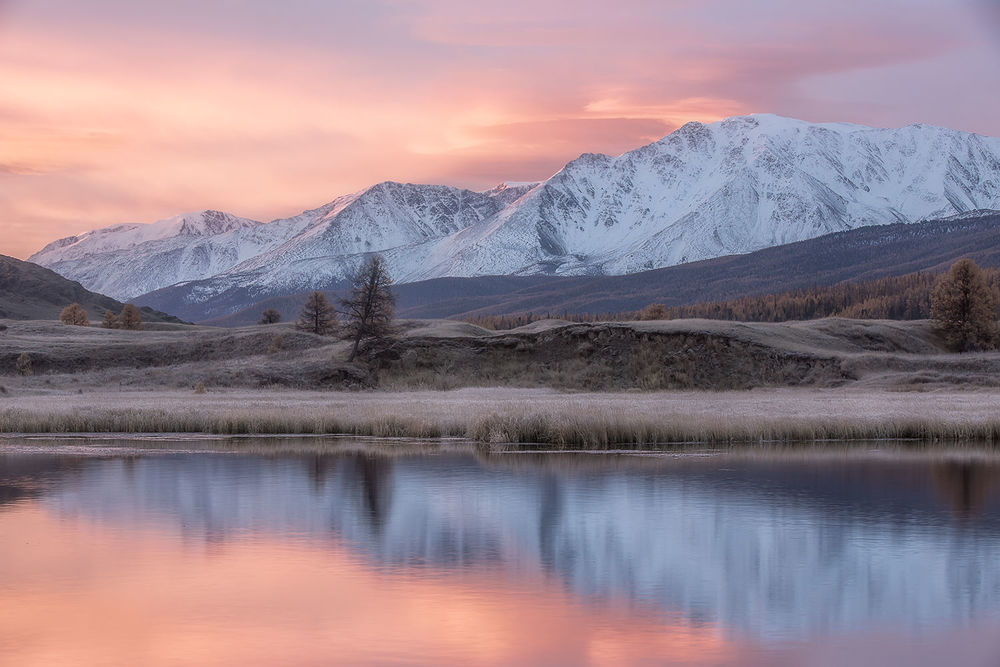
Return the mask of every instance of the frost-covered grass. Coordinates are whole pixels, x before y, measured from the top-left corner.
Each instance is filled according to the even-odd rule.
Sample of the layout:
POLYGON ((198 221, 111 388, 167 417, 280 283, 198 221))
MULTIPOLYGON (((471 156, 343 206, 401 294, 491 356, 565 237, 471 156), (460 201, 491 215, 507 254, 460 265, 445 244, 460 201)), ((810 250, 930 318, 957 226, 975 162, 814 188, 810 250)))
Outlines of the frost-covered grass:
POLYGON ((944 354, 929 323, 833 319, 775 324, 687 320, 562 326, 557 322, 538 322, 513 332, 490 333, 466 323, 436 320, 401 320, 398 358, 388 355, 371 364, 346 364, 350 342, 299 332, 289 323, 228 329, 160 325, 150 331, 125 331, 65 326, 51 322, 5 320, 8 330, 0 339, 0 385, 13 395, 59 390, 184 391, 202 382, 210 392, 379 388, 391 392, 458 389, 465 387, 546 387, 569 391, 628 391, 736 390, 751 387, 829 387, 847 384, 876 388, 965 388, 971 386, 1000 388, 1000 353, 944 354), (34 374, 25 377, 17 373, 17 359, 28 353, 34 374))
POLYGON ((736 392, 684 392, 633 394, 562 394, 548 390, 474 389, 449 392, 363 393, 290 392, 246 392, 195 394, 188 392, 159 392, 60 394, 0 398, 0 431, 10 433, 156 433, 267 434, 346 434, 366 436, 430 438, 460 437, 484 443, 541 443, 564 447, 599 448, 669 443, 813 442, 818 440, 891 439, 1000 441, 1000 392, 895 393, 882 391, 791 389, 736 392))

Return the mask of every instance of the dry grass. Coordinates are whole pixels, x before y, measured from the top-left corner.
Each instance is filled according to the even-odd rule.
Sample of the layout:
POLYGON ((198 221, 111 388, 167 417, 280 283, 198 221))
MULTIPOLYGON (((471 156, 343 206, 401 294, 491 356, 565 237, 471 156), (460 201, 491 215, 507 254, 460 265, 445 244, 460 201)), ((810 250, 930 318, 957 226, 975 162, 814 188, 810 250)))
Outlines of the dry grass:
POLYGON ((1000 353, 969 355, 943 354, 927 322, 889 322, 833 319, 779 324, 752 324, 701 320, 580 325, 541 321, 511 332, 491 333, 465 323, 444 321, 401 321, 399 345, 360 364, 347 364, 348 342, 298 332, 290 323, 230 329, 160 325, 144 332, 63 326, 53 322, 11 321, 0 341, 0 380, 14 393, 51 389, 188 389, 202 381, 207 391, 284 388, 297 390, 378 388, 399 391, 456 389, 462 387, 547 387, 579 391, 679 391, 687 389, 730 390, 754 387, 862 385, 916 389, 964 386, 1000 386, 1000 353), (34 371, 32 376, 16 376, 16 357, 28 352, 34 371))
POLYGON ((915 440, 924 442, 940 440, 995 443, 1000 439, 1000 419, 974 423, 967 423, 921 418, 907 418, 888 420, 859 420, 846 416, 831 419, 797 418, 760 418, 735 420, 724 417, 709 418, 633 419, 602 415, 496 415, 477 421, 467 434, 471 439, 492 444, 544 443, 560 447, 578 447, 586 449, 602 449, 618 447, 640 447, 645 445, 695 443, 713 444, 835 441, 856 440, 915 440))
POLYGON ((362 365, 344 364, 348 344, 302 333, 282 324, 229 330, 168 327, 140 332, 62 326, 43 322, 13 322, 0 342, 0 376, 9 393, 0 395, 0 432, 71 433, 335 434, 419 438, 461 437, 501 448, 508 442, 598 449, 672 443, 808 442, 853 439, 952 440, 994 442, 1000 439, 1000 389, 958 390, 972 385, 995 387, 1000 377, 1000 354, 942 355, 924 323, 830 321, 754 325, 700 321, 561 326, 550 321, 505 334, 485 334, 471 325, 453 322, 403 322, 400 343, 362 365), (34 376, 14 376, 15 360, 25 350, 36 364, 34 376), (620 393, 565 394, 549 389, 519 389, 510 387, 556 387, 620 393), (377 386, 384 391, 315 391, 377 386), (921 393, 893 393, 885 387, 917 388, 921 393), (750 387, 752 391, 687 391, 750 387), (507 387, 441 391, 462 386, 507 387))
POLYGON ((831 440, 913 439, 924 442, 939 440, 1000 443, 1000 392, 901 393, 840 390, 758 390, 746 392, 682 392, 647 394, 561 394, 547 390, 481 389, 450 392, 374 393, 242 392, 195 395, 190 392, 104 393, 7 397, 0 404, 0 431, 10 433, 204 433, 230 435, 249 434, 340 434, 364 436, 423 438, 459 437, 498 446, 510 443, 540 443, 559 447, 595 449, 677 443, 813 442, 831 440))

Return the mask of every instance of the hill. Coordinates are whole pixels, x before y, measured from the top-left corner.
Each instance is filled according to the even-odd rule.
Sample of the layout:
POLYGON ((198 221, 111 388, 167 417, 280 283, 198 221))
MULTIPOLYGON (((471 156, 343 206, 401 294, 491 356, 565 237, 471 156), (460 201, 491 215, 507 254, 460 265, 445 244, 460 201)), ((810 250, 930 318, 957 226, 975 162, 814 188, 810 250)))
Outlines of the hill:
MULTIPOLYGON (((124 304, 109 297, 86 290, 80 283, 66 279, 53 271, 38 265, 0 254, 0 319, 25 320, 56 320, 64 306, 77 302, 87 311, 91 321, 99 321, 105 310, 120 312, 124 304)), ((150 322, 164 322, 181 323, 180 319, 147 307, 141 307, 143 319, 150 322)))

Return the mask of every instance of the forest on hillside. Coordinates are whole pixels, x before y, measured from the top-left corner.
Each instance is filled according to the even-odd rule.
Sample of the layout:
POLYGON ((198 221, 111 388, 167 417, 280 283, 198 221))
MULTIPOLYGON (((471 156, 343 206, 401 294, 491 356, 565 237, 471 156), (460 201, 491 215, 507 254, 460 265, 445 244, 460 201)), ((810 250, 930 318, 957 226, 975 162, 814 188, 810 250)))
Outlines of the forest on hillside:
MULTIPOLYGON (((711 301, 668 307, 654 303, 639 311, 584 313, 535 312, 473 316, 464 320, 488 329, 501 330, 514 328, 545 319, 560 319, 575 322, 652 320, 699 318, 754 322, 776 322, 834 317, 909 320, 930 318, 931 292, 941 273, 918 272, 899 276, 798 289, 774 294, 747 296, 725 301, 711 301)), ((984 268, 984 276, 1000 302, 1000 268, 984 268)))

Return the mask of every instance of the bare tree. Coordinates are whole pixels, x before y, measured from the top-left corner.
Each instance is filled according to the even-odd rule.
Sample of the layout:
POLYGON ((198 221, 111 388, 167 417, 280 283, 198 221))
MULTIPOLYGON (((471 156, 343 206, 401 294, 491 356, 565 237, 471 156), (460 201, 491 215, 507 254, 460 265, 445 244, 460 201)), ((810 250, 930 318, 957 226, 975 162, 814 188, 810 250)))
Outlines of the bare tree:
POLYGON ((314 291, 307 298, 296 325, 297 329, 311 332, 318 335, 330 335, 335 332, 337 313, 322 292, 314 291))
POLYGON ((272 308, 268 308, 263 311, 259 323, 260 324, 268 325, 277 323, 281 321, 281 316, 280 312, 272 308))
POLYGON ((140 311, 133 304, 129 303, 124 306, 121 312, 118 316, 118 324, 120 329, 137 330, 144 328, 140 311))
POLYGON ((346 329, 355 340, 348 361, 353 361, 357 354, 362 339, 379 339, 389 336, 392 332, 392 323, 394 315, 395 299, 391 289, 393 284, 385 259, 380 255, 372 255, 357 270, 351 278, 352 288, 348 297, 340 300, 340 304, 348 319, 346 329))
POLYGON ((89 327, 90 323, 86 311, 77 303, 73 303, 62 310, 60 316, 60 322, 67 325, 81 326, 85 326, 89 327))
POLYGON ((979 266, 972 259, 962 259, 953 264, 948 274, 940 278, 934 288, 931 305, 931 318, 942 332, 949 345, 961 352, 995 347, 998 333, 997 320, 997 302, 995 294, 988 285, 979 266))

